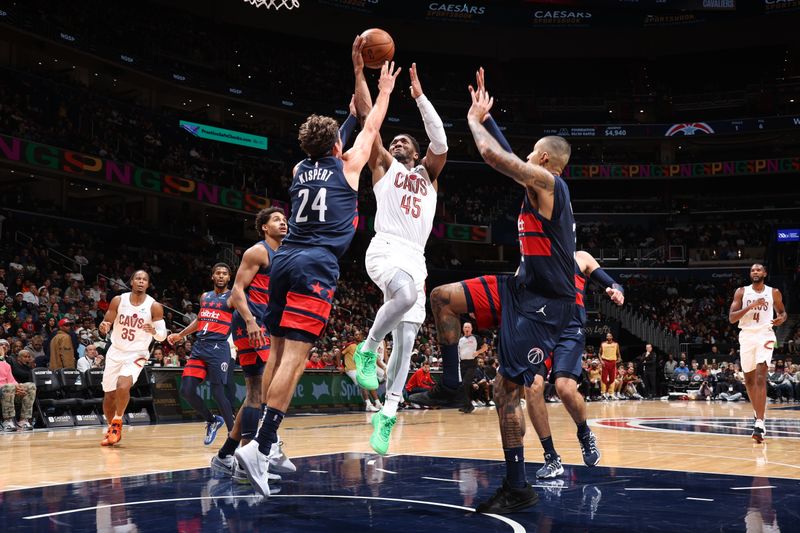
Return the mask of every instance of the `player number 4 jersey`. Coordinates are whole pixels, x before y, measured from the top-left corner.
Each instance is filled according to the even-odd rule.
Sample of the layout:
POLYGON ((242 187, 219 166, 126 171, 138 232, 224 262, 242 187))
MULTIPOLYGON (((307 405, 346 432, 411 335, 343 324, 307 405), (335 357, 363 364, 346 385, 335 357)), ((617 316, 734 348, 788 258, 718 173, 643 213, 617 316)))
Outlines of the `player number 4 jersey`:
POLYGON ((764 298, 765 302, 759 306, 749 311, 739 321, 739 327, 743 330, 752 331, 772 329, 773 309, 773 297, 772 288, 765 285, 763 292, 756 292, 751 285, 744 287, 743 302, 743 308, 747 306, 761 298, 764 298))
POLYGON ((437 194, 432 183, 427 179, 424 167, 420 165, 411 169, 394 159, 386 173, 373 187, 377 205, 374 231, 399 237, 424 249, 432 229, 437 200, 437 194))
POLYGON ((142 329, 145 324, 152 324, 151 308, 154 300, 151 296, 147 295, 142 305, 132 305, 130 298, 132 293, 125 293, 120 296, 120 302, 115 320, 112 327, 112 345, 118 350, 127 352, 132 351, 147 351, 153 336, 142 329))

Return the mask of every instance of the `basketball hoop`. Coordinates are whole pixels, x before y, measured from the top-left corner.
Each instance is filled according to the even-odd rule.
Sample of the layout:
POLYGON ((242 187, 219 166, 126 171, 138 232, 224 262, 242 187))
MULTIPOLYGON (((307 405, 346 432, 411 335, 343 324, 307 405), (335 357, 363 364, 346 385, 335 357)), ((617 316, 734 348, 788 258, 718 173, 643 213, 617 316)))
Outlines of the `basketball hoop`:
POLYGON ((289 10, 296 8, 300 6, 299 0, 244 0, 245 2, 250 4, 256 7, 260 7, 264 6, 268 9, 280 10, 281 8, 285 8, 289 10))

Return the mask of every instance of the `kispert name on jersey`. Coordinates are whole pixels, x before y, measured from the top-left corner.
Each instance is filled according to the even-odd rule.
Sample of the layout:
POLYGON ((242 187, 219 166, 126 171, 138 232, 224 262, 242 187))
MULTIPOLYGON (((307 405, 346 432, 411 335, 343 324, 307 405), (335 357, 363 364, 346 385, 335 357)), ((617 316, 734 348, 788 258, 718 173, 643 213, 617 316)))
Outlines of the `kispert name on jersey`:
POLYGON ((292 211, 289 220, 289 232, 283 243, 288 245, 317 246, 325 247, 339 258, 346 251, 354 235, 358 221, 357 204, 357 192, 348 183, 344 175, 342 160, 332 156, 315 159, 308 158, 299 163, 290 188, 290 194, 292 201, 292 211))
POLYGON ((554 200, 551 220, 546 220, 531 204, 526 191, 518 220, 518 227, 521 258, 518 279, 528 290, 549 298, 575 298, 575 224, 568 187, 562 178, 555 176, 554 200))
POLYGON ((213 291, 202 294, 200 302, 200 310, 198 314, 197 336, 198 340, 205 342, 215 342, 226 341, 230 333, 232 318, 232 310, 227 306, 227 301, 230 296, 230 291, 218 294, 213 291))

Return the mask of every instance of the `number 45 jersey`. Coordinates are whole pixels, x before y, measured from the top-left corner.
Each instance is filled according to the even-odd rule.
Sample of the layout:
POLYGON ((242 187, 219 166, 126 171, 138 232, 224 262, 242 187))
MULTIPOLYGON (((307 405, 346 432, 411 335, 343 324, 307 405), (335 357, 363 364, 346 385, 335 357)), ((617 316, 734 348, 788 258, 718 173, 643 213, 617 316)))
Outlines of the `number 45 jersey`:
POLYGON ((424 249, 431 232, 437 204, 437 193, 429 179, 425 168, 420 165, 409 170, 401 163, 394 159, 387 172, 373 187, 377 206, 375 221, 375 232, 398 237, 424 249))
POLYGON ((332 156, 327 156, 317 159, 307 158, 299 163, 290 188, 291 205, 292 211, 289 220, 289 232, 283 242, 284 246, 289 245, 324 247, 333 253, 337 258, 341 257, 350 245, 358 223, 357 200, 357 191, 352 189, 344 176, 342 160, 332 156))

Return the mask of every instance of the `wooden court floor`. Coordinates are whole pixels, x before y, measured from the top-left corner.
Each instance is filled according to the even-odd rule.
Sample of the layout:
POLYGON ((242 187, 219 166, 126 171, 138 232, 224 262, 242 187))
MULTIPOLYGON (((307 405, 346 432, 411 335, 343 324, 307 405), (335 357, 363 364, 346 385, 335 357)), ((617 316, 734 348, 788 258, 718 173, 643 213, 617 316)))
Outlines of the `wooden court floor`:
MULTIPOLYGON (((588 404, 588 414, 602 453, 601 466, 800 479, 800 404, 769 404, 768 409, 768 434, 765 444, 756 445, 745 431, 753 412, 749 403, 629 401, 588 404), (779 430, 770 432, 770 423, 778 425, 779 430)), ((0 491, 117 477, 207 467, 212 455, 224 441, 222 431, 212 446, 203 446, 204 423, 125 427, 121 444, 113 448, 99 447, 103 431, 99 428, 0 434, 0 491)), ((478 408, 471 414, 463 414, 454 409, 400 411, 393 436, 390 454, 399 454, 503 460, 495 408, 478 408)), ((281 434, 287 455, 294 457, 343 452, 371 452, 368 442, 371 429, 369 412, 347 414, 290 416, 283 423, 281 434)), ((561 404, 547 404, 555 445, 565 463, 582 465, 574 425, 561 404)), ((541 447, 529 423, 525 439, 529 478, 542 459, 541 447)))

